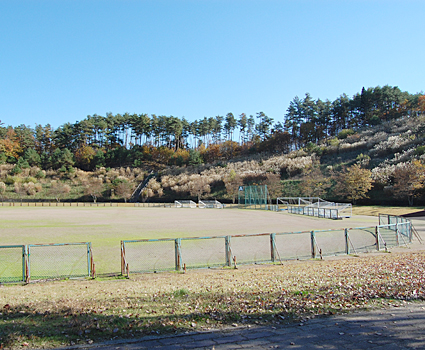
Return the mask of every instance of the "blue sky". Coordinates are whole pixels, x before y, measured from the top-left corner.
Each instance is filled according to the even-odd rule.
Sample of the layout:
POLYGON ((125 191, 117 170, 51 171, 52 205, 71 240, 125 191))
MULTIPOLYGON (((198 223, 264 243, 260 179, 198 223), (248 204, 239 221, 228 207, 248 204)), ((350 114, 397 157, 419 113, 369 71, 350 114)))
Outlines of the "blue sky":
POLYGON ((290 101, 297 95, 301 97, 308 91, 314 98, 333 100, 344 92, 351 96, 365 87, 389 85, 414 93, 424 90, 425 75, 424 62, 425 52, 423 18, 425 11, 425 1, 332 0, 156 0, 150 1, 110 0, 0 0, 0 120, 6 125, 21 125, 50 124, 54 127, 84 119, 87 115, 113 113, 143 113, 181 117, 191 120, 231 113, 238 117, 241 113, 256 115, 260 110, 277 121, 282 121, 290 101))

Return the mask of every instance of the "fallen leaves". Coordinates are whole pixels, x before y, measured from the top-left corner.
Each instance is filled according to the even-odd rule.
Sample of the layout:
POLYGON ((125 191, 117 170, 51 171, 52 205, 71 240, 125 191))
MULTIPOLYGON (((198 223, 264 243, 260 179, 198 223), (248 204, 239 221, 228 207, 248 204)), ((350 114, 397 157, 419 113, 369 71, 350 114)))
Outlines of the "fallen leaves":
POLYGON ((147 334, 190 330, 194 328, 232 326, 270 323, 297 322, 302 325, 309 318, 324 314, 331 314, 372 306, 378 303, 398 305, 400 302, 425 298, 425 253, 379 255, 346 260, 324 261, 287 262, 280 266, 269 266, 243 267, 237 270, 191 271, 186 274, 171 274, 133 275, 132 280, 52 282, 38 285, 20 286, 10 286, 1 290, 0 303, 3 307, 0 314, 0 344, 9 348, 22 348, 22 344, 28 343, 31 348, 95 342, 120 337, 132 337, 136 334, 147 334))

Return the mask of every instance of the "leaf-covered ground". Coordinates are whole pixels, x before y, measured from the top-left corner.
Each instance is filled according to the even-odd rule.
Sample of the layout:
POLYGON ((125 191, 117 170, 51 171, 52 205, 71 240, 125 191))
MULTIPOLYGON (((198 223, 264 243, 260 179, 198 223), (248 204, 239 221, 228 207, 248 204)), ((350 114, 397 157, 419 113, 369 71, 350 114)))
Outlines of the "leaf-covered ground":
POLYGON ((62 281, 32 284, 24 286, 0 286, 0 347, 13 349, 25 347, 44 348, 78 344, 89 344, 111 339, 139 337, 143 335, 182 332, 189 330, 206 330, 218 327, 253 324, 298 322, 313 317, 358 309, 384 306, 390 304, 397 305, 406 300, 425 300, 425 252, 375 255, 323 261, 285 262, 281 265, 253 266, 242 267, 237 270, 230 269, 189 271, 185 274, 171 273, 134 275, 129 279, 78 281, 62 281))

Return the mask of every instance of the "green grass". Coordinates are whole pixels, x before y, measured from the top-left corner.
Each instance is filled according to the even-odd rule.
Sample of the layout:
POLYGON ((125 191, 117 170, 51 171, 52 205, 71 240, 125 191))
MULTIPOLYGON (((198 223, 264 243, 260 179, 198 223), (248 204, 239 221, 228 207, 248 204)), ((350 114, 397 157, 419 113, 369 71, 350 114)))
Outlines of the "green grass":
MULTIPOLYGON (((194 237, 271 232, 283 232, 340 227, 369 226, 378 224, 376 218, 354 217, 348 220, 338 221, 302 217, 294 215, 257 210, 238 210, 234 209, 214 210, 164 208, 116 207, 101 206, 71 207, 54 206, 48 207, 5 206, 0 208, 0 219, 2 223, 0 230, 0 245, 54 243, 91 242, 97 273, 102 274, 118 273, 120 269, 120 240, 194 237)), ((207 242, 195 243, 185 241, 184 245, 191 251, 196 250, 198 245, 205 248, 207 242)), ((172 254, 174 259, 174 251, 166 253, 172 254)))

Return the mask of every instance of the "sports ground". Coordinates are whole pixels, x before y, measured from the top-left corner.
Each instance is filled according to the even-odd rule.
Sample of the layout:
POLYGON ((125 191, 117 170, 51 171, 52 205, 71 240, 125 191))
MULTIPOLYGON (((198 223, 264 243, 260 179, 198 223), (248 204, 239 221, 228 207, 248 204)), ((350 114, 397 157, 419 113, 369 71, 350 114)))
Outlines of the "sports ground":
POLYGON ((54 243, 91 242, 96 266, 96 272, 102 274, 120 272, 120 240, 129 240, 175 238, 236 235, 266 233, 276 233, 356 227, 374 226, 378 224, 378 217, 366 216, 356 216, 342 220, 333 220, 260 210, 167 208, 115 207, 1 207, 0 216, 2 224, 0 228, 0 245, 54 243))
MULTIPOLYGON (((0 302, 3 307, 0 317, 0 347, 9 349, 40 348, 97 344, 106 340, 134 339, 138 337, 218 329, 231 326, 254 327, 263 326, 284 332, 286 325, 324 315, 373 307, 387 307, 398 306, 410 299, 424 299, 424 246, 415 241, 410 246, 394 249, 391 254, 369 254, 351 255, 347 258, 310 259, 305 261, 285 261, 281 264, 247 265, 234 269, 227 268, 195 270, 188 269, 187 273, 131 274, 130 279, 121 278, 73 279, 41 283, 1 285, 0 302)), ((357 215, 349 219, 337 220, 321 219, 277 212, 231 209, 191 209, 122 207, 0 207, 0 231, 1 245, 91 241, 98 274, 120 272, 120 240, 152 239, 200 236, 232 236, 233 253, 240 258, 241 252, 266 249, 270 257, 270 234, 254 238, 239 238, 233 235, 281 232, 308 231, 304 234, 275 235, 279 251, 285 250, 294 251, 301 238, 308 254, 310 247, 310 230, 317 230, 318 244, 325 250, 335 241, 331 235, 326 241, 319 230, 335 228, 339 238, 343 237, 343 228, 374 226, 378 224, 378 217, 357 215)), ((204 334, 180 338, 181 348, 187 348, 187 344, 199 345, 199 337, 212 337, 211 344, 229 342, 237 347, 243 339, 232 337, 218 338, 204 334)), ((64 264, 63 255, 55 254, 53 246, 45 256, 50 264, 64 264)), ((353 239, 373 237, 366 231, 350 230, 354 245, 358 247, 362 243, 353 239)), ((425 231, 425 219, 416 217, 413 222, 421 236, 425 231)), ((269 332, 259 334, 268 348, 275 347, 269 332)), ((200 257, 204 258, 214 245, 195 247, 200 257)), ((186 243, 214 241, 214 240, 182 241, 183 258, 188 261, 186 243)), ((169 341, 176 345, 176 338, 157 339, 158 344, 169 341)), ((291 333, 290 341, 298 345, 302 341, 291 333)), ((288 344, 286 333, 279 335, 279 348, 283 339, 288 344)), ((220 255, 223 259, 224 241, 221 237, 220 255)), ((149 249, 138 253, 148 259, 149 249)), ((174 257, 174 239, 171 243, 172 261, 174 257)), ((143 345, 151 344, 142 337, 143 345)), ((136 348, 142 348, 141 343, 134 343, 136 348)), ((250 337, 246 345, 253 345, 250 337)), ((348 328, 341 333, 350 333, 348 328)))

